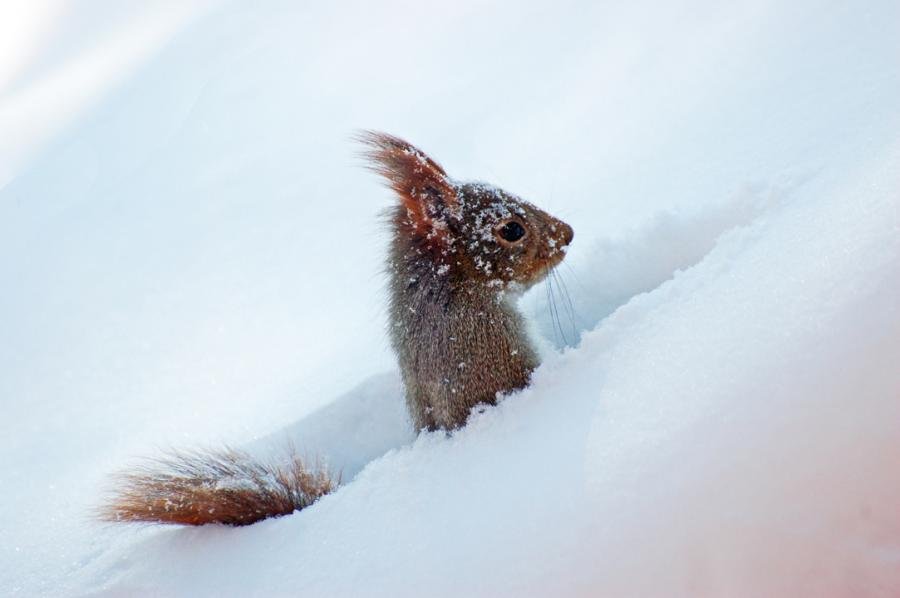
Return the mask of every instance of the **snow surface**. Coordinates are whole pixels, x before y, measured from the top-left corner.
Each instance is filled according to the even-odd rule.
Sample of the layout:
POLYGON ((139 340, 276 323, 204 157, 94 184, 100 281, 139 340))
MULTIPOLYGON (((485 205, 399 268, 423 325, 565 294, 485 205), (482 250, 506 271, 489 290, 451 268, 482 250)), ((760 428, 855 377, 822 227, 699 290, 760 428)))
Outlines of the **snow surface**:
MULTIPOLYGON (((126 10, 110 0, 73 4, 47 2, 28 25, 35 34, 5 41, 0 70, 0 380, 0 476, 6 489, 0 522, 0 593, 13 596, 482 595, 715 596, 895 596, 900 592, 900 208, 900 5, 894 2, 588 3, 291 3, 194 3, 177 11, 161 1, 126 10), (392 199, 356 160, 349 137, 360 126, 403 135, 432 153, 453 177, 482 179, 507 188, 573 224, 577 237, 560 272, 572 302, 556 294, 556 322, 542 287, 521 300, 546 360, 530 388, 481 413, 462 431, 413 436, 384 330, 381 262, 386 240, 376 216, 392 199), (167 529, 99 524, 90 515, 103 495, 105 475, 163 447, 222 443, 276 456, 289 443, 342 469, 346 485, 304 512, 244 528, 167 529)), ((2 11, 26 11, 26 4, 11 1, 2 11)))

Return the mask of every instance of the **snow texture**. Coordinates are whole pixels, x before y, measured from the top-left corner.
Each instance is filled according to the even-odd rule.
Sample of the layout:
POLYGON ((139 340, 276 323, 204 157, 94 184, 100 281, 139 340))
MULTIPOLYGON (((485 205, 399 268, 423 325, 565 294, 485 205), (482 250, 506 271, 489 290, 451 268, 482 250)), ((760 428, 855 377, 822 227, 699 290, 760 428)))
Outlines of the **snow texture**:
POLYGON ((0 476, 6 490, 0 522, 0 594, 12 596, 416 596, 577 595, 610 596, 897 596, 900 592, 900 203, 900 7, 897 3, 777 2, 443 3, 184 3, 184 8, 94 0, 74 6, 44 2, 46 20, 0 62, 0 397, 0 476), (376 215, 393 200, 355 158, 350 136, 360 127, 403 135, 433 155, 454 178, 485 180, 519 195, 573 225, 576 234, 548 305, 548 288, 535 288, 520 301, 544 358, 529 388, 478 414, 458 433, 412 433, 384 323, 383 257, 387 240, 376 215), (276 459, 289 444, 343 472, 343 488, 302 512, 242 528, 122 527, 94 520, 107 474, 162 449, 224 444, 276 459))

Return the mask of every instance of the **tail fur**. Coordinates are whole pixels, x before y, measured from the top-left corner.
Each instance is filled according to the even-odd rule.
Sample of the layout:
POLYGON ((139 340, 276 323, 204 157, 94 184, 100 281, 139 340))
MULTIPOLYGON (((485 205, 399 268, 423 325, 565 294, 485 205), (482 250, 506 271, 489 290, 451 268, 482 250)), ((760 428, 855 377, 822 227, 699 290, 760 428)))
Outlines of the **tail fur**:
POLYGON ((294 454, 286 466, 259 463, 243 452, 231 449, 222 450, 189 452, 174 451, 161 458, 147 460, 144 464, 130 471, 117 474, 112 498, 100 511, 101 520, 118 522, 138 522, 189 525, 201 525, 216 523, 237 526, 248 525, 263 519, 286 515, 306 507, 335 489, 339 484, 320 463, 311 469, 294 454))

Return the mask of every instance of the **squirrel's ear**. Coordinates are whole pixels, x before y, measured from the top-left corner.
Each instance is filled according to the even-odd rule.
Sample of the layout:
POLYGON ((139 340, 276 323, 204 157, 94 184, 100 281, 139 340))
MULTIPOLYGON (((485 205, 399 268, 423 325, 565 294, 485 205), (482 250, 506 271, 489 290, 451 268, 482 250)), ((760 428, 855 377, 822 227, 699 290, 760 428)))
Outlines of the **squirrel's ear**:
POLYGON ((452 183, 441 166, 423 152, 411 144, 395 136, 373 131, 364 131, 357 136, 357 140, 366 145, 367 149, 363 155, 371 162, 370 168, 385 178, 388 184, 397 194, 408 214, 410 224, 416 234, 433 239, 441 239, 446 233, 446 227, 435 223, 458 209, 457 195, 452 183))

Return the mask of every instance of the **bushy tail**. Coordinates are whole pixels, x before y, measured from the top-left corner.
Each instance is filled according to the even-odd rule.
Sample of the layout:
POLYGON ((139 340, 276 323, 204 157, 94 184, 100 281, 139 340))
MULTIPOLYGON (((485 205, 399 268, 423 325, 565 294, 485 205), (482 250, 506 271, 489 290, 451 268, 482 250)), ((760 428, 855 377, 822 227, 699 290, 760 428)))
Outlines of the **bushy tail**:
POLYGON ((100 519, 117 522, 140 522, 189 525, 216 523, 239 526, 251 524, 262 519, 286 515, 306 507, 335 489, 340 484, 319 463, 311 470, 293 453, 289 463, 283 466, 256 462, 247 454, 230 448, 217 451, 172 452, 161 458, 148 460, 133 470, 116 475, 112 499, 100 509, 100 519))

